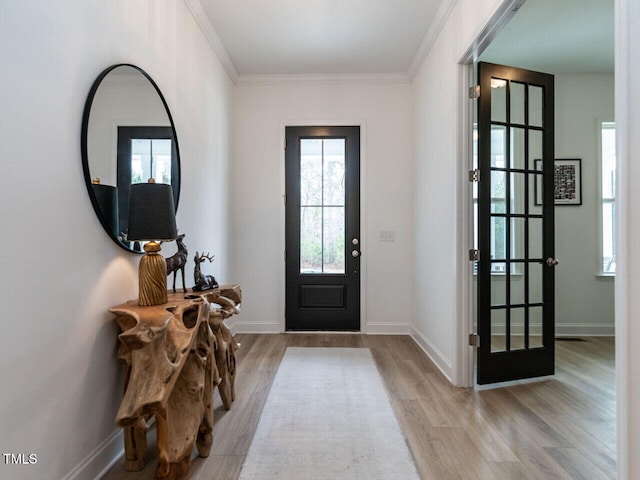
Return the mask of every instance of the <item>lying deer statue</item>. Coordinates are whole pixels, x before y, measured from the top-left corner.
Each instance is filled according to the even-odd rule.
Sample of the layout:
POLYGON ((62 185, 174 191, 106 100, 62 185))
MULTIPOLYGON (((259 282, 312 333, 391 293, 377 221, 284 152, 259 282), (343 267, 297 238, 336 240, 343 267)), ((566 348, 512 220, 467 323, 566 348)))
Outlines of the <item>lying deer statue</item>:
POLYGON ((215 257, 211 257, 209 253, 205 254, 199 254, 197 251, 194 260, 195 264, 194 275, 194 284, 193 291, 201 291, 213 289, 219 286, 214 276, 210 275, 203 275, 201 272, 200 264, 207 258, 211 263, 215 257))

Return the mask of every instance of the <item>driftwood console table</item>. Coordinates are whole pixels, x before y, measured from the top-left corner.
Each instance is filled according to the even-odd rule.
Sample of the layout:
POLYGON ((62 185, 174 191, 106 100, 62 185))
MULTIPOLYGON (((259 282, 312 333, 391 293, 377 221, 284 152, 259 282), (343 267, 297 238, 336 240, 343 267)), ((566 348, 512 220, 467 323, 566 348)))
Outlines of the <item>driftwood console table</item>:
POLYGON ((125 389, 124 396, 115 423, 124 429, 125 457, 125 470, 140 471, 145 465, 147 421, 155 415, 159 462, 156 472, 156 479, 175 480, 183 478, 189 471, 194 443, 201 457, 207 457, 211 449, 213 422, 213 390, 217 386, 225 409, 229 409, 234 398, 235 352, 238 346, 223 321, 237 312, 242 299, 240 285, 224 285, 213 290, 183 294, 170 293, 168 303, 156 306, 139 306, 136 300, 111 308, 121 330, 118 357, 126 363, 125 389))

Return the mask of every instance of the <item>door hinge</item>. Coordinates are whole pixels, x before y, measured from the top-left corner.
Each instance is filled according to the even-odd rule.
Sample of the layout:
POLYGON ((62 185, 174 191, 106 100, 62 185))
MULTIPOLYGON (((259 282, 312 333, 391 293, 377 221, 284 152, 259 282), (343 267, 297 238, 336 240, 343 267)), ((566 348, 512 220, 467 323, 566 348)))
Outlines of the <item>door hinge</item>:
POLYGON ((476 183, 480 181, 480 170, 478 169, 473 169, 475 170, 470 170, 468 173, 469 182, 474 183, 476 183))
POLYGON ((481 89, 480 90, 480 85, 475 85, 477 86, 470 87, 469 90, 469 98, 472 99, 476 99, 480 97, 481 89))
POLYGON ((470 249, 469 252, 469 260, 472 261, 479 261, 480 259, 480 251, 477 249, 470 249))
POLYGON ((469 335, 469 346, 475 347, 479 347, 480 345, 480 338, 478 334, 474 333, 470 334, 469 335))

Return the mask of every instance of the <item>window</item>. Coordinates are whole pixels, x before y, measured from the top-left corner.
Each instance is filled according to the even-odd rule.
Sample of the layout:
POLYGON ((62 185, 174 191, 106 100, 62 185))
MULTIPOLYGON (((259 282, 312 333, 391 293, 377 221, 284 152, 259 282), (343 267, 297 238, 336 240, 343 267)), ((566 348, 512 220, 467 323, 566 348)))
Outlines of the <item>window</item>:
POLYGON ((601 273, 605 275, 614 275, 616 268, 615 243, 615 202, 616 180, 616 159, 615 136, 615 123, 611 122, 601 122, 601 195, 602 205, 601 216, 602 220, 601 225, 602 229, 601 238, 601 273))

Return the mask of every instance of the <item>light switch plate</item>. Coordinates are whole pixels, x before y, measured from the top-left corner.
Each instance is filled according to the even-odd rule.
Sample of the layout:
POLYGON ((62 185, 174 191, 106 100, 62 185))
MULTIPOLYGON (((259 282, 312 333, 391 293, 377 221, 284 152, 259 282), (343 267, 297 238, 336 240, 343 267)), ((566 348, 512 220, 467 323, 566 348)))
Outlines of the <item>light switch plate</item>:
POLYGON ((395 240, 395 232, 393 231, 380 231, 379 234, 379 241, 382 242, 394 242, 395 240))

